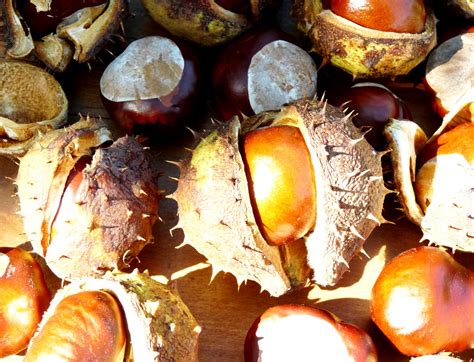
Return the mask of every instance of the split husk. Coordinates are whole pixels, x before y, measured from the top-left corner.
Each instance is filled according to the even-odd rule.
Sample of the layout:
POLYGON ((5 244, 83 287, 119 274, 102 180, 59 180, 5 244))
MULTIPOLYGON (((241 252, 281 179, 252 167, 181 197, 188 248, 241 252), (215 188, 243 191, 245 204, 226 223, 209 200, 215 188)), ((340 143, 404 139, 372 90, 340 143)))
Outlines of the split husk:
POLYGON ((208 132, 181 166, 181 174, 175 197, 178 203, 179 221, 177 226, 183 229, 185 236, 184 244, 189 244, 206 257, 212 266, 214 275, 221 271, 232 273, 240 284, 248 280, 254 281, 274 296, 282 295, 291 289, 306 284, 309 278, 321 285, 334 285, 348 268, 350 259, 360 251, 365 240, 374 228, 384 220, 381 214, 384 197, 387 192, 383 182, 380 155, 375 152, 352 123, 350 116, 322 101, 303 100, 282 108, 281 112, 264 112, 241 121, 236 117, 208 132), (264 239, 255 220, 249 196, 249 190, 242 157, 239 151, 239 137, 247 132, 260 126, 289 125, 300 128, 311 155, 316 180, 317 206, 317 218, 315 228, 303 238, 282 247, 270 246, 264 239))
POLYGON ((128 331, 128 337, 125 361, 198 361, 198 340, 201 329, 192 314, 179 296, 173 292, 166 286, 154 280, 145 273, 140 273, 135 269, 131 274, 118 272, 108 272, 100 278, 86 278, 67 285, 57 292, 44 316, 36 334, 29 344, 33 343, 35 338, 52 315, 57 305, 66 297, 84 291, 106 291, 116 298, 122 307, 128 331))
POLYGON ((278 4, 279 0, 249 0, 251 11, 251 17, 242 14, 238 14, 225 9, 220 6, 213 0, 194 1, 176 0, 141 0, 144 6, 155 21, 170 32, 175 35, 205 46, 214 46, 228 42, 234 38, 247 30, 261 17, 262 13, 270 9, 274 9, 276 4, 278 4))
POLYGON ((128 260, 133 259, 145 245, 152 241, 152 227, 157 218, 157 206, 160 195, 157 185, 158 171, 154 168, 151 158, 134 138, 124 137, 107 146, 112 140, 110 133, 103 123, 88 117, 67 128, 50 132, 40 138, 20 161, 17 181, 21 212, 24 219, 24 227, 35 252, 43 256, 51 270, 62 279, 79 278, 83 276, 100 274, 105 271, 126 266, 128 260), (73 208, 67 211, 71 219, 55 223, 67 180, 76 163, 84 156, 92 156, 92 162, 82 171, 83 179, 80 189, 75 197, 73 208), (52 236, 53 225, 58 230, 57 237, 52 236))
POLYGON ((387 32, 366 28, 335 14, 330 10, 324 10, 320 0, 315 1, 309 0, 294 0, 293 13, 296 18, 299 27, 311 40, 314 51, 338 67, 353 75, 353 77, 373 78, 392 77, 406 74, 417 65, 423 61, 436 44, 435 16, 428 12, 424 31, 419 34, 387 32))
POLYGON ((66 122, 68 107, 68 101, 61 86, 52 75, 40 68, 25 62, 1 60, 0 66, 0 155, 15 157, 23 155, 42 133, 61 126, 66 122))
MULTIPOLYGON (((126 0, 110 0, 103 5, 81 9, 64 19, 57 27, 55 32, 47 35, 40 39, 33 38, 27 24, 16 9, 14 0, 5 0, 3 11, 7 36, 7 55, 12 58, 23 59, 33 54, 51 69, 60 72, 64 71, 72 59, 80 63, 85 63, 92 59, 118 30, 122 21, 128 13, 128 4, 126 0)), ((50 9, 48 4, 40 8, 50 9)))

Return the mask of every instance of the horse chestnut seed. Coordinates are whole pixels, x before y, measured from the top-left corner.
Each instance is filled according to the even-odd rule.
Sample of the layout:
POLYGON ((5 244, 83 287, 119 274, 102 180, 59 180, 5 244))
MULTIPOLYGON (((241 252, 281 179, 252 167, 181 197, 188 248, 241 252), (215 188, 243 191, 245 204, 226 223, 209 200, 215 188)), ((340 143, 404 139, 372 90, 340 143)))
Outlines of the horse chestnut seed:
POLYGON ((188 119, 194 119, 200 103, 201 83, 198 56, 190 47, 161 36, 150 36, 132 42, 123 53, 108 65, 103 74, 100 81, 100 88, 104 105, 113 120, 121 126, 127 134, 138 133, 144 134, 152 138, 170 134, 181 129, 188 119))
POLYGON ((126 327, 121 308, 117 300, 109 293, 102 291, 84 291, 65 298, 57 305, 53 313, 42 327, 40 331, 35 337, 29 347, 24 361, 50 361, 54 360, 69 361, 123 361, 126 344, 126 327))
POLYGON ((394 0, 390 1, 378 0, 330 0, 330 7, 331 11, 340 16, 364 27, 387 32, 408 33, 420 33, 424 31, 426 18, 426 11, 423 0, 394 0))
POLYGON ((263 111, 279 109, 282 105, 302 98, 314 96, 316 91, 317 69, 313 60, 309 54, 295 44, 289 35, 275 29, 265 29, 247 34, 231 44, 219 54, 213 70, 212 81, 216 108, 219 115, 225 121, 235 115, 244 114, 249 116, 263 111))
POLYGON ((390 119, 404 119, 413 120, 412 115, 406 103, 387 88, 377 83, 359 83, 343 92, 335 98, 334 103, 339 106, 344 105, 349 109, 355 111, 355 115, 352 119, 354 124, 361 129, 370 128, 370 131, 365 134, 366 138, 372 146, 378 150, 382 150, 384 145, 383 129, 390 119))
POLYGON ((19 248, 8 249, 2 248, 0 251, 0 288, 1 292, 0 305, 0 358, 20 352, 26 348, 38 325, 44 312, 47 308, 50 302, 51 298, 49 291, 45 282, 42 270, 39 264, 30 253, 19 248))
POLYGON ((324 310, 302 305, 293 305, 289 304, 272 307, 265 311, 253 324, 247 334, 244 347, 245 362, 286 361, 344 361, 365 362, 377 360, 377 351, 369 335, 357 326, 342 322, 332 314, 324 310))
POLYGON ((297 127, 287 126, 276 126, 256 129, 247 133, 243 136, 243 157, 246 167, 249 183, 250 194, 257 222, 266 241, 274 245, 281 245, 305 236, 314 226, 316 217, 316 192, 314 172, 309 151, 302 135, 297 127))

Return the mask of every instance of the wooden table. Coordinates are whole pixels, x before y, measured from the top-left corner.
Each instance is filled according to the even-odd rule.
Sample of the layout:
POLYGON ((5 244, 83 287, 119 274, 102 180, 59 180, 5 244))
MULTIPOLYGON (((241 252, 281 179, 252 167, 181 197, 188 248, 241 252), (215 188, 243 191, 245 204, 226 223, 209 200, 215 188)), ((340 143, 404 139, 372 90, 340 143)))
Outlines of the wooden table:
MULTIPOLYGON (((140 255, 140 262, 133 265, 142 269, 148 269, 152 275, 160 275, 163 279, 172 282, 203 328, 200 340, 200 360, 205 361, 243 361, 243 343, 247 330, 255 318, 268 307, 285 303, 303 303, 330 310, 344 320, 356 324, 369 332, 377 344, 381 361, 408 361, 409 359, 398 353, 372 323, 369 316, 369 302, 372 285, 386 262, 406 249, 419 245, 421 234, 418 228, 405 219, 397 220, 395 225, 384 225, 375 230, 364 246, 370 258, 365 256, 355 257, 350 264, 351 270, 344 277, 337 287, 322 289, 316 286, 310 287, 279 298, 272 298, 266 293, 261 293, 257 284, 249 283, 238 288, 234 276, 220 274, 211 282, 211 270, 204 257, 188 246, 176 249, 183 239, 183 230, 169 231, 177 224, 176 204, 173 200, 165 199, 160 203, 160 215, 163 221, 156 224, 155 231, 156 242, 144 249, 140 255)), ((70 101, 69 120, 73 122, 79 118, 78 113, 102 117, 106 121, 110 120, 101 102, 98 89, 99 80, 105 64, 94 63, 90 71, 87 66, 76 66, 66 74, 57 76, 64 88, 70 101)), ((18 166, 9 160, 0 157, 0 246, 28 245, 26 237, 23 233, 22 221, 16 213, 19 209, 14 182, 18 166)), ((160 183, 161 188, 173 192, 176 185, 165 176, 179 177, 178 169, 163 161, 180 157, 182 147, 188 145, 189 140, 179 140, 174 143, 152 149, 164 173, 160 183)), ((146 14, 139 2, 131 0, 134 15, 125 22, 126 35, 129 40, 156 33, 156 25, 146 14)), ((426 128, 432 130, 434 126, 430 123, 433 116, 422 93, 417 89, 408 87, 395 89, 405 96, 415 115, 426 128)), ((457 253, 455 257, 465 265, 474 269, 474 258, 470 255, 457 253)), ((5 42, 3 25, 0 21, 0 54, 4 54, 5 42)), ((59 287, 59 281, 48 272, 48 280, 53 288, 59 287)), ((474 359, 474 351, 462 354, 464 360, 474 359)), ((21 360, 21 355, 4 359, 10 361, 21 360)))

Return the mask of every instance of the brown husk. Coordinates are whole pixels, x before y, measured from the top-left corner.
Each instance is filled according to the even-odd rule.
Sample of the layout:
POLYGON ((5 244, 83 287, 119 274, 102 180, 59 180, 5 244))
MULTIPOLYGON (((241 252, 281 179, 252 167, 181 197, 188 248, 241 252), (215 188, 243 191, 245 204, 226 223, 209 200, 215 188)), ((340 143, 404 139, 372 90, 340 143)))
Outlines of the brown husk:
POLYGON ((42 69, 28 63, 17 61, 0 61, 0 118, 0 155, 15 157, 22 156, 41 134, 49 130, 62 126, 66 121, 68 106, 68 101, 64 92, 60 85, 53 76, 42 69))
POLYGON ((49 132, 40 139, 21 160, 17 180, 21 211, 24 221, 25 230, 33 246, 34 251, 44 256, 48 265, 57 276, 68 279, 103 273, 107 269, 121 268, 127 265, 127 261, 136 256, 146 244, 152 241, 152 227, 157 217, 157 206, 160 195, 157 185, 158 171, 154 168, 151 158, 134 138, 128 137, 121 138, 108 147, 98 148, 111 140, 110 133, 101 122, 88 117, 68 128, 49 132), (52 238, 51 233, 69 174, 78 160, 84 156, 92 156, 92 162, 84 169, 80 192, 75 197, 74 209, 66 211, 71 214, 71 219, 66 222, 54 225, 60 232, 60 237, 52 238))
POLYGON ((201 140, 188 159, 182 163, 180 180, 175 194, 179 207, 179 226, 183 229, 185 236, 184 242, 191 245, 208 258, 213 268, 213 276, 220 271, 229 272, 236 276, 238 284, 252 279, 273 296, 279 296, 293 288, 307 284, 309 272, 314 282, 323 285, 334 285, 348 268, 349 261, 361 248, 364 241, 376 225, 383 221, 381 214, 384 197, 386 193, 381 174, 380 156, 370 146, 352 123, 349 116, 322 101, 305 100, 282 108, 281 112, 264 112, 241 122, 236 118, 212 130, 201 140), (238 144, 241 135, 261 125, 269 126, 279 124, 293 125, 301 130, 310 151, 316 178, 317 192, 317 219, 315 228, 303 240, 306 247, 301 247, 301 241, 282 247, 268 245, 259 231, 250 202, 248 184, 238 144))

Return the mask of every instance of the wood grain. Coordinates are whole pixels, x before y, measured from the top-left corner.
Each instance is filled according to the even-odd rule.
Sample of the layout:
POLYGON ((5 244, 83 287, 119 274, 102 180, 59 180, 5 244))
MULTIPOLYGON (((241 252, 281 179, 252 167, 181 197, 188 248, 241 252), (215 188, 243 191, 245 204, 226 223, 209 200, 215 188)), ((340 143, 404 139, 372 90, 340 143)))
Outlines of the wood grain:
MULTIPOLYGON (((200 361, 243 361, 243 343, 247 330, 255 318, 270 306, 286 303, 303 303, 327 309, 346 321, 354 323, 367 330, 376 342, 380 355, 380 361, 409 361, 397 352, 371 322, 369 314, 369 302, 372 285, 386 262, 404 250, 418 245, 421 234, 418 228, 404 219, 396 221, 395 225, 385 225, 375 230, 364 246, 370 258, 363 256, 354 258, 350 264, 351 268, 337 287, 323 289, 315 286, 296 291, 280 298, 273 298, 261 291, 255 283, 249 283, 238 288, 234 277, 220 273, 211 283, 211 270, 205 259, 190 247, 176 248, 183 240, 183 230, 172 230, 178 221, 176 201, 168 198, 160 202, 160 215, 163 221, 156 224, 154 231, 156 242, 143 250, 138 261, 132 267, 149 270, 152 275, 159 275, 173 284, 203 327, 200 343, 200 361)), ((70 103, 69 118, 71 122, 78 120, 78 113, 99 116, 108 121, 109 117, 101 102, 98 87, 100 76, 106 64, 91 63, 92 71, 86 65, 74 66, 65 74, 57 75, 67 94, 70 103)), ((28 245, 22 226, 22 221, 16 213, 19 207, 14 184, 18 165, 11 161, 0 157, 0 246, 28 245)), ((188 145, 190 140, 185 138, 166 145, 155 145, 152 150, 156 155, 156 159, 163 171, 163 176, 160 180, 160 187, 171 194, 177 185, 167 176, 179 177, 179 169, 165 161, 169 159, 179 159, 182 155, 182 147, 188 145)), ((125 22, 126 37, 129 41, 143 36, 158 33, 157 27, 146 14, 138 1, 131 1, 133 16, 125 22)), ((400 87, 396 92, 405 96, 416 117, 425 128, 432 131, 435 126, 425 96, 415 87, 400 87)), ((474 261, 471 255, 457 253, 456 257, 464 264, 474 269, 474 261)), ((5 36, 3 25, 0 21, 0 54, 4 54, 5 36)), ((48 273, 48 280, 53 288, 57 288, 60 282, 48 273)), ((474 359, 474 352, 470 351, 461 356, 464 360, 474 359)), ((4 359, 10 361, 21 360, 21 355, 4 359)), ((100 56, 106 62, 112 58, 104 53, 100 56)), ((395 218, 394 210, 388 210, 388 214, 395 218)))

